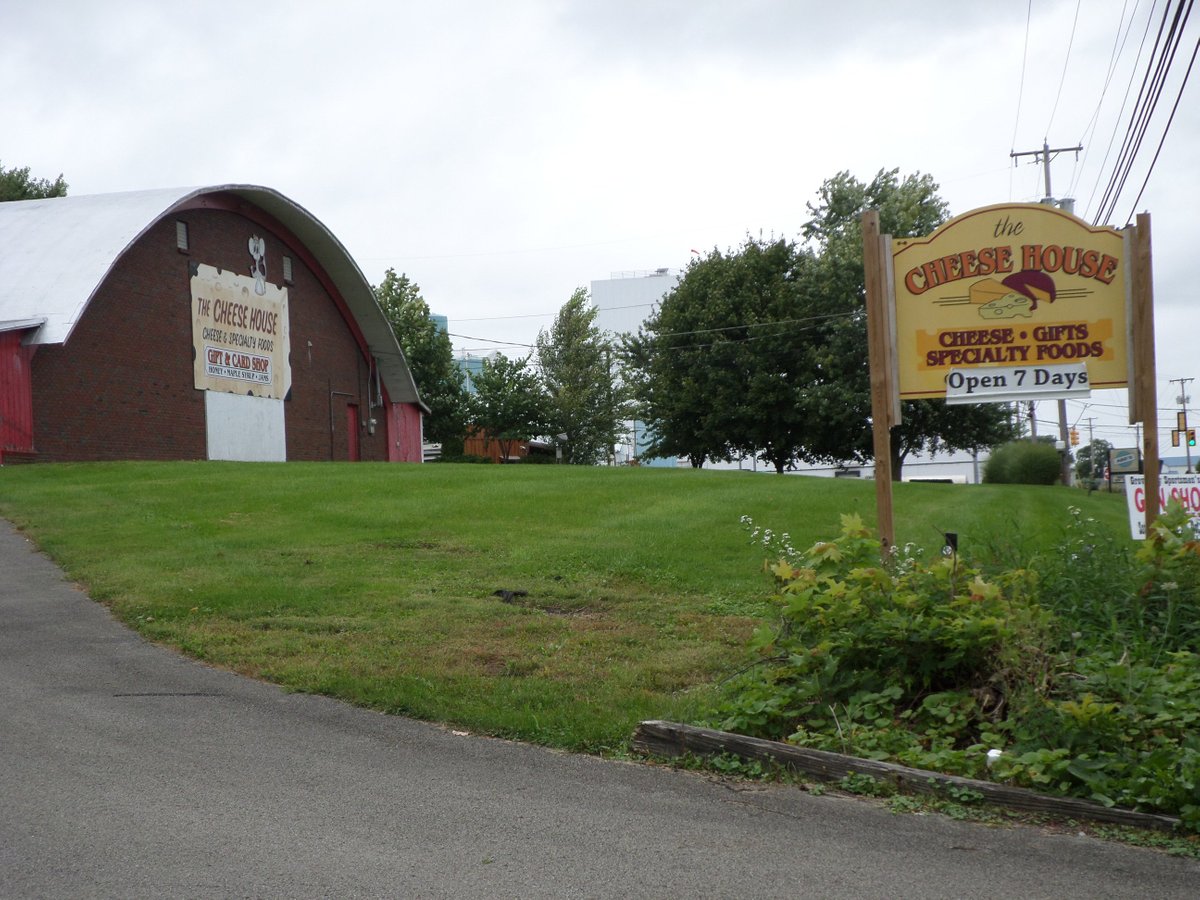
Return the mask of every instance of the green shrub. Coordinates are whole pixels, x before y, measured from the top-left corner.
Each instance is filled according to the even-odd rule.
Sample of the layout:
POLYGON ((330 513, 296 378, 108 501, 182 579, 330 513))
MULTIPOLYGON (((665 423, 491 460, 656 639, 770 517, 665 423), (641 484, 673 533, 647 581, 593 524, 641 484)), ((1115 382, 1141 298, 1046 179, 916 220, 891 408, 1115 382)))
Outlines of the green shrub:
POLYGON ((1061 458, 1059 452, 1050 444, 1044 442, 1014 441, 995 447, 984 466, 983 479, 984 483, 1050 485, 1058 482, 1061 477, 1061 458))
POLYGON ((774 566, 780 624, 759 629, 755 642, 766 658, 764 664, 743 681, 727 708, 722 726, 768 738, 789 738, 877 756, 897 755, 908 762, 925 761, 925 751, 960 751, 978 742, 1005 698, 1045 678, 1046 659, 1038 649, 1048 643, 1049 619, 1031 599, 1032 575, 1019 569, 989 581, 951 556, 926 563, 907 557, 886 568, 879 559, 879 545, 857 516, 845 516, 839 540, 819 543, 805 553, 799 566, 784 561, 774 566))
POLYGON ((716 722, 720 728, 971 777, 988 777, 1048 792, 1176 815, 1193 831, 1200 831, 1200 602, 1200 545, 1183 510, 1176 503, 1161 516, 1136 554, 1098 535, 1096 524, 1075 510, 1063 541, 1022 568, 985 574, 950 557, 927 562, 899 554, 886 566, 879 559, 879 545, 856 516, 844 516, 841 537, 797 553, 789 541, 744 519, 755 543, 785 555, 773 568, 777 622, 755 633, 762 662, 732 683, 716 722))

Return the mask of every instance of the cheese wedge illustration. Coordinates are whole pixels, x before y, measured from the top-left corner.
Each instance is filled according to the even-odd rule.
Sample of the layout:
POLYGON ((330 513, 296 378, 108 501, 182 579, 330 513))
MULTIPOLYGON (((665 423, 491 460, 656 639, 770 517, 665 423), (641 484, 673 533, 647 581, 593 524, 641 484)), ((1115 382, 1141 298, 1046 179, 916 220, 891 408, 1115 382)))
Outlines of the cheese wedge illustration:
POLYGON ((1001 298, 1009 293, 1012 289, 995 280, 988 278, 973 283, 969 288, 969 299, 972 304, 981 305, 1001 298))
POLYGON ((1044 272, 1035 270, 1024 270, 1008 276, 1001 283, 1009 289, 1024 295, 1032 301, 1031 310, 1036 310, 1039 303, 1052 302, 1056 299, 1057 293, 1055 284, 1051 276, 1044 272))
POLYGON ((1007 291, 1003 296, 992 300, 981 306, 978 311, 981 318, 992 320, 998 319, 1025 318, 1032 317, 1033 301, 1026 295, 1013 291, 1007 291))

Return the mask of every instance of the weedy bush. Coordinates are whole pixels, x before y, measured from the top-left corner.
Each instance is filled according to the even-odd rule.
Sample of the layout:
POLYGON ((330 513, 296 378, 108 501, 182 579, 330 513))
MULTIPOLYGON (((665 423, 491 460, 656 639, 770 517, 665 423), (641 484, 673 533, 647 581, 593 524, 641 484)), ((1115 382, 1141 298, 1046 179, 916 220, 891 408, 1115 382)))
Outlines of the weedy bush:
POLYGON ((789 552, 773 566, 777 620, 755 632, 761 662, 732 683, 716 724, 725 729, 962 775, 994 779, 1103 803, 1176 814, 1193 830, 1200 830, 1200 658, 1194 651, 1200 620, 1200 547, 1181 509, 1172 508, 1156 523, 1143 547, 1131 555, 1115 542, 1104 542, 1076 511, 1056 552, 1034 559, 1028 569, 1011 568, 986 573, 949 556, 927 562, 904 552, 882 565, 876 540, 856 516, 843 516, 841 537, 798 553, 746 519, 755 543, 789 552))
POLYGON ((950 755, 977 743, 1008 697, 1044 680, 1050 663, 1042 648, 1049 642, 1050 618, 1031 598, 1034 577, 1029 571, 1015 570, 989 580, 951 555, 926 563, 914 556, 903 556, 891 568, 881 565, 877 541, 857 516, 844 516, 841 538, 814 545, 797 565, 784 560, 773 566, 779 620, 756 631, 755 644, 764 656, 763 664, 740 681, 722 724, 727 728, 881 758, 894 755, 909 763, 928 763, 927 754, 950 755))
POLYGON ((1094 518, 1085 517, 1076 506, 1069 509, 1071 519, 1059 544, 1032 563, 1040 575, 1042 604, 1071 625, 1091 648, 1122 650, 1132 646, 1137 654, 1148 657, 1166 651, 1200 649, 1200 544, 1188 528, 1188 513, 1177 503, 1167 507, 1136 552, 1123 540, 1101 528, 1094 518))

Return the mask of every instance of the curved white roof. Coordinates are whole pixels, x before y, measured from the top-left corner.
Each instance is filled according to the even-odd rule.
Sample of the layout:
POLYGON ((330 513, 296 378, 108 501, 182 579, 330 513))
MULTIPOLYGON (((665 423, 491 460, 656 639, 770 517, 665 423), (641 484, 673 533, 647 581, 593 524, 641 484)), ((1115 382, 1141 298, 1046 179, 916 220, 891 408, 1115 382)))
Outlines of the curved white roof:
POLYGON ((326 272, 348 306, 373 355, 392 401, 423 404, 403 353, 362 272, 341 243, 317 218, 275 190, 254 185, 224 185, 200 188, 163 189, 0 203, 0 323, 41 323, 27 342, 37 344, 65 344, 97 289, 124 252, 151 226, 178 208, 201 205, 204 195, 234 194, 274 217, 300 240, 326 272))

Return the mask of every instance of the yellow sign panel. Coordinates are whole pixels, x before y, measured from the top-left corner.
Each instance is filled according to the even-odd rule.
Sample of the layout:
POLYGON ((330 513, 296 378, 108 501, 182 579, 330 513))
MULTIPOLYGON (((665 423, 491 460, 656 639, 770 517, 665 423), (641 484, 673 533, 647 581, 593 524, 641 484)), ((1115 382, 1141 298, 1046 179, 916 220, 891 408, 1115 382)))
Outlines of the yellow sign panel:
POLYGON ((291 386, 289 355, 288 290, 258 279, 200 264, 191 280, 195 388, 200 389, 284 400, 291 386))
POLYGON ((1024 204, 984 207, 953 218, 926 237, 893 240, 900 397, 907 399, 946 397, 950 372, 991 367, 1027 371, 1029 387, 1052 380, 1035 376, 1041 371, 1053 373, 1057 365, 1085 363, 1090 388, 1115 388, 1127 385, 1125 258, 1123 236, 1115 229, 1094 227, 1061 210, 1046 205, 1024 204))

